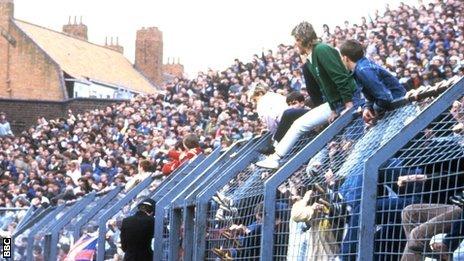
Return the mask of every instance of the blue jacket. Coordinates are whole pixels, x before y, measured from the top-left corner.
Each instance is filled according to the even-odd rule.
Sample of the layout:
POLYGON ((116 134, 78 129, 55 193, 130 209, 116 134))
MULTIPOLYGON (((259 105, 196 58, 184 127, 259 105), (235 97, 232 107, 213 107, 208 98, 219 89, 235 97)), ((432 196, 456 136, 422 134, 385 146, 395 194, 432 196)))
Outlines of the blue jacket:
POLYGON ((353 73, 355 80, 361 88, 366 101, 365 107, 369 108, 373 108, 374 104, 383 109, 389 109, 390 103, 394 100, 402 97, 406 94, 406 90, 399 82, 397 78, 396 78, 385 69, 364 57, 357 62, 353 73))

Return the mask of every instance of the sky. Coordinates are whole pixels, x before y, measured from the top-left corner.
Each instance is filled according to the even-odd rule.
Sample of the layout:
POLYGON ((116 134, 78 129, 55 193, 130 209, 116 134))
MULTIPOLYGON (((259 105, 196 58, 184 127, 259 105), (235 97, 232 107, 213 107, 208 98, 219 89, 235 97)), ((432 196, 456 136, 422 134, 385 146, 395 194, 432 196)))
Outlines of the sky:
POLYGON ((383 10, 388 2, 393 8, 400 3, 417 4, 418 0, 388 0, 384 1, 372 0, 327 0, 323 1, 305 0, 236 0, 232 1, 214 0, 171 0, 167 1, 153 0, 39 0, 15 0, 15 17, 19 19, 60 31, 70 16, 82 17, 83 23, 88 26, 89 41, 103 45, 106 37, 119 37, 119 44, 123 46, 125 55, 132 63, 135 55, 135 32, 142 27, 156 26, 163 32, 164 52, 163 59, 166 64, 169 57, 179 58, 187 73, 191 77, 209 68, 218 69, 226 69, 236 57, 246 62, 250 60, 252 55, 268 49, 275 49, 279 43, 293 44, 290 34, 292 28, 301 21, 309 21, 319 32, 326 23, 332 28, 336 25, 342 25, 345 20, 351 23, 359 23, 361 17, 373 14, 376 9, 383 10))

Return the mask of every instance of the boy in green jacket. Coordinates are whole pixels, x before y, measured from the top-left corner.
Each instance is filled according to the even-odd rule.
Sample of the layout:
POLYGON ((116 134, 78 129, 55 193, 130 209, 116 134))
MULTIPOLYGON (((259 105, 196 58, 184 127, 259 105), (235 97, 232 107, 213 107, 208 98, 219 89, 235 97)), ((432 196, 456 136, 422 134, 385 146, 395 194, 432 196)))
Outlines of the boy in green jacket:
POLYGON ((263 160, 256 163, 257 166, 276 170, 279 166, 279 160, 289 152, 301 135, 327 122, 332 123, 340 113, 358 105, 359 100, 357 87, 354 80, 345 67, 337 50, 326 44, 318 42, 317 36, 311 24, 307 22, 301 22, 292 30, 292 34, 295 38, 297 48, 301 56, 306 62, 303 68, 303 72, 306 83, 306 87, 315 107, 302 116, 294 122, 284 137, 278 144, 275 149, 275 153, 263 160))

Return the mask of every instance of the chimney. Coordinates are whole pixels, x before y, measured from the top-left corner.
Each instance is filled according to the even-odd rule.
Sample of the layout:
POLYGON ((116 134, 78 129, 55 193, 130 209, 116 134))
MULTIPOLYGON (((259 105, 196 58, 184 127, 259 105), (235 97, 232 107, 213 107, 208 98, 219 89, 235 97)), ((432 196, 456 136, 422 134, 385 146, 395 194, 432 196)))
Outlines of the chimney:
POLYGON ((143 28, 137 31, 136 39, 135 62, 135 68, 151 81, 152 83, 157 84, 161 84, 163 80, 162 76, 163 66, 163 44, 162 33, 157 27, 153 27, 145 28, 143 28))
POLYGON ((164 74, 168 74, 179 78, 182 78, 184 74, 184 67, 181 63, 180 65, 180 59, 181 58, 177 57, 177 63, 175 57, 169 58, 168 56, 167 64, 164 64, 163 68, 163 72, 164 74))
POLYGON ((113 42, 113 37, 110 38, 110 42, 108 45, 108 37, 106 37, 105 40, 105 47, 112 50, 116 51, 122 54, 124 53, 124 49, 123 46, 119 45, 119 40, 117 36, 115 42, 113 42))
POLYGON ((9 26, 11 19, 15 18, 14 17, 14 1, 12 0, 0 0, 0 26, 3 27, 2 29, 9 31, 9 26))
POLYGON ((68 24, 64 25, 63 28, 63 32, 73 37, 84 40, 88 41, 88 37, 87 35, 88 29, 86 25, 82 23, 82 17, 81 15, 79 23, 77 23, 77 18, 78 17, 74 16, 74 23, 71 23, 71 17, 69 17, 68 22, 68 24))

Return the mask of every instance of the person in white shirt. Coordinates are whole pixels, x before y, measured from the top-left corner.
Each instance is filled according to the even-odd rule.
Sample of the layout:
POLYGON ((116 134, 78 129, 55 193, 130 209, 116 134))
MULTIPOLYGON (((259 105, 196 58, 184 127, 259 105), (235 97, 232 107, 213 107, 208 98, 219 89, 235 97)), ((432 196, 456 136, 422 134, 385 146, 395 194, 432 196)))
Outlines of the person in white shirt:
POLYGON ((256 86, 252 95, 251 99, 255 101, 257 105, 257 112, 260 119, 266 126, 273 135, 276 131, 282 115, 284 111, 288 109, 288 106, 286 102, 286 97, 280 94, 272 92, 267 90, 267 86, 261 85, 256 86))

